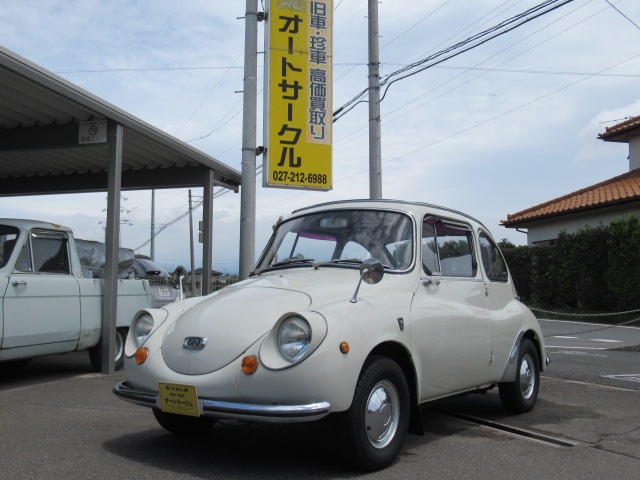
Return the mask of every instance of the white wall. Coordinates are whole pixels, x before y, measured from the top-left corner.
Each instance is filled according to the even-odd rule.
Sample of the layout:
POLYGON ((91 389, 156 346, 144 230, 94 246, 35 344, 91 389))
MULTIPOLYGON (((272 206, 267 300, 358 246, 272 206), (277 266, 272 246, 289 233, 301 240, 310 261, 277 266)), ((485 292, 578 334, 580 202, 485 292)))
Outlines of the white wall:
POLYGON ((629 171, 640 168, 640 136, 635 136, 630 140, 629 145, 629 171))
POLYGON ((568 233, 575 233, 582 228, 587 226, 594 227, 602 225, 608 225, 612 219, 624 216, 630 213, 635 213, 640 215, 640 207, 633 207, 635 208, 621 209, 609 212, 603 212, 596 214, 585 212, 585 215, 578 215, 567 219, 550 222, 536 226, 532 226, 528 228, 527 241, 529 246, 536 243, 555 240, 561 231, 568 233))

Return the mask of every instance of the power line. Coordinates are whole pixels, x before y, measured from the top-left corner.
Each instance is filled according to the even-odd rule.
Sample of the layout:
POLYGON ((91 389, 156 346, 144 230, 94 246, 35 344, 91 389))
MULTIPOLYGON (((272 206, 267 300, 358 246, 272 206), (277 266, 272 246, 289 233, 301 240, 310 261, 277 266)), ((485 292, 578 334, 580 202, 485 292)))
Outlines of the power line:
POLYGON ((404 154, 385 161, 384 164, 400 158, 408 156, 437 144, 473 129, 479 127, 496 119, 507 115, 532 104, 538 101, 546 98, 566 89, 574 86, 586 80, 625 63, 635 59, 640 58, 640 53, 625 60, 605 68, 596 73, 580 79, 519 105, 476 124, 434 141, 427 145, 418 148, 404 154))
MULTIPOLYGON (((497 68, 503 65, 550 40, 583 23, 606 10, 606 7, 584 19, 530 47, 514 56, 507 59, 489 69, 474 77, 464 82, 421 104, 417 105, 412 101, 414 106, 411 110, 422 107, 427 104, 477 79, 490 71, 501 71, 497 68)), ((498 52, 472 67, 467 68, 464 72, 432 88, 420 96, 423 96, 434 91, 460 77, 465 73, 474 69, 492 58, 496 57, 517 44, 534 35, 574 13, 585 6, 581 5, 550 23, 526 36, 514 44, 498 52)), ((596 73, 585 73, 584 76, 606 76, 597 71, 596 73)), ((405 107, 408 104, 405 104, 388 113, 392 113, 405 107)), ((386 121, 389 123, 402 117, 401 115, 386 121)), ((447 67, 438 67, 442 69, 447 67)))
MULTIPOLYGON (((384 77, 380 83, 381 88, 386 85, 381 101, 385 98, 391 85, 401 80, 405 79, 477 47, 511 31, 531 21, 574 1, 572 0, 548 0, 504 21, 490 28, 472 36, 458 43, 398 70, 384 77)), ((366 88, 333 113, 334 122, 343 116, 365 100, 360 100, 369 92, 366 88)))
POLYGON ((640 30, 640 26, 637 24, 626 15, 613 4, 608 0, 605 0, 606 2, 607 3, 621 15, 630 22, 637 28, 640 30))
POLYGON ((560 71, 541 70, 519 69, 506 69, 490 67, 469 67, 457 66, 459 67, 451 66, 440 66, 435 68, 455 70, 473 71, 492 72, 504 73, 527 74, 556 75, 579 76, 619 77, 628 78, 636 78, 640 77, 640 74, 634 74, 614 73, 610 74, 595 72, 560 71))
POLYGON ((61 74, 84 73, 107 73, 130 72, 144 72, 167 71, 178 71, 205 70, 219 70, 240 69, 244 67, 240 66, 235 66, 205 66, 183 67, 168 67, 134 68, 136 67, 128 68, 114 68, 92 69, 78 69, 56 70, 55 73, 61 74))

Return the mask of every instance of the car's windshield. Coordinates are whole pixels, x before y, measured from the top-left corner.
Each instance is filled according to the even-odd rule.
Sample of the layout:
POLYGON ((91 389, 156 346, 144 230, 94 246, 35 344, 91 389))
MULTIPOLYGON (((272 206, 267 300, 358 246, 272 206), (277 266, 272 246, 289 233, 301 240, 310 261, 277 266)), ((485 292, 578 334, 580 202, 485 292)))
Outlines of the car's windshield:
POLYGON ((414 245, 412 221, 408 215, 393 211, 361 210, 352 209, 321 212, 294 218, 278 225, 267 248, 256 266, 256 272, 262 271, 266 268, 284 266, 316 265, 339 260, 344 261, 334 263, 335 266, 349 267, 369 258, 376 258, 391 270, 406 270, 412 265, 414 245))

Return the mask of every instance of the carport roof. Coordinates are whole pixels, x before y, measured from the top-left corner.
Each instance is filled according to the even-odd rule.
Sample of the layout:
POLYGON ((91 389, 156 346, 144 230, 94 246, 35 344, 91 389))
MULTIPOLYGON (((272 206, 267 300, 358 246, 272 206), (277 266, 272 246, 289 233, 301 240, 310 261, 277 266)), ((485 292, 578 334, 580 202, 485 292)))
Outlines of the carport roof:
POLYGON ((0 46, 0 196, 106 191, 108 183, 109 148, 107 143, 79 145, 79 127, 81 122, 105 120, 110 124, 118 124, 123 126, 122 173, 122 189, 173 188, 202 185, 202 176, 209 171, 214 171, 214 184, 237 191, 241 181, 240 172, 177 139, 52 73, 0 46))

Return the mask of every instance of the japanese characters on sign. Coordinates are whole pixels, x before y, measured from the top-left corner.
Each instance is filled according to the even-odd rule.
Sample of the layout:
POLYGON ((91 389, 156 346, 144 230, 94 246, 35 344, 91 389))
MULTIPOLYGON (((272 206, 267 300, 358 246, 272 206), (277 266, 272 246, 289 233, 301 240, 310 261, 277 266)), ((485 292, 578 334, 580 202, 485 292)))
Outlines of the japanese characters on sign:
POLYGON ((160 401, 160 406, 161 410, 166 412, 192 416, 199 416, 199 411, 196 387, 192 385, 187 385, 175 384, 164 382, 158 382, 160 401))
POLYGON ((107 143, 107 120, 99 120, 95 121, 79 122, 78 137, 78 144, 81 145, 86 144, 103 143, 107 143))
POLYGON ((266 126, 266 141, 267 151, 263 173, 263 185, 268 186, 322 190, 330 190, 332 186, 332 113, 331 109, 332 51, 331 22, 333 0, 271 0, 268 18, 268 56, 266 126))

